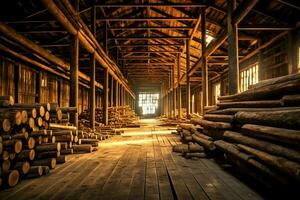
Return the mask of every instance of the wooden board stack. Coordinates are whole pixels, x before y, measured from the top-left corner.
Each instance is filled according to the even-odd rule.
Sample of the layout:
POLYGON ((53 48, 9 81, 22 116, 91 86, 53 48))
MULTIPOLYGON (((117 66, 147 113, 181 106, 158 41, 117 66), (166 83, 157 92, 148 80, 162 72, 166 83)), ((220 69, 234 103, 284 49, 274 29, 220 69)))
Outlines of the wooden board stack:
POLYGON ((216 140, 213 144, 224 153, 229 161, 239 167, 240 170, 251 175, 255 174, 255 178, 262 183, 268 186, 276 184, 281 185, 299 185, 300 177, 300 74, 295 74, 260 82, 253 86, 247 91, 234 95, 218 97, 220 101, 217 105, 217 108, 206 113, 203 120, 199 119, 192 120, 194 124, 198 124, 204 127, 204 133, 216 140))

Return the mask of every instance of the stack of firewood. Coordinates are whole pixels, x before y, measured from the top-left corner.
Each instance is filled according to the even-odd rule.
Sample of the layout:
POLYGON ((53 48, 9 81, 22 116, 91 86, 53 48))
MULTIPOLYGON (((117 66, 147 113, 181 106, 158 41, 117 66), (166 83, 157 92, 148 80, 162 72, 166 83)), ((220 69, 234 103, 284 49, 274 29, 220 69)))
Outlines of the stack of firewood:
MULTIPOLYGON (((138 119, 138 118, 135 112, 128 106, 122 106, 118 107, 109 107, 108 110, 108 117, 109 127, 113 128, 132 127, 138 127, 140 126, 136 123, 138 119)), ((87 127, 89 126, 90 113, 89 110, 86 110, 79 115, 80 123, 87 127)), ((95 111, 95 117, 96 125, 100 127, 104 127, 103 123, 102 125, 103 119, 103 112, 101 108, 96 108, 95 111)))
POLYGON ((253 86, 247 91, 234 95, 218 97, 220 101, 216 108, 209 111, 204 115, 204 120, 197 119, 193 120, 194 124, 198 124, 205 128, 203 132, 215 139, 214 145, 223 152, 229 161, 239 167, 240 170, 250 175, 259 174, 253 177, 268 186, 272 183, 280 183, 286 185, 290 185, 296 183, 299 185, 300 177, 300 74, 295 74, 260 82, 253 86))
POLYGON ((207 157, 212 154, 216 148, 213 141, 212 142, 212 138, 204 134, 203 133, 203 128, 200 126, 196 126, 192 124, 182 123, 184 124, 180 124, 177 128, 177 132, 180 136, 183 144, 179 144, 175 146, 173 146, 173 151, 176 152, 182 153, 186 158, 203 158, 207 157))
POLYGON ((12 96, 0 96, 0 153, 1 157, 0 161, 1 165, 1 172, 0 183, 6 186, 14 186, 19 182, 20 178, 29 178, 41 176, 43 174, 48 174, 50 169, 55 167, 57 155, 59 157, 60 144, 55 142, 55 138, 48 129, 49 129, 50 119, 50 104, 26 104, 14 103, 12 96))
POLYGON ((29 178, 38 177, 46 174, 58 164, 66 162, 66 155, 75 152, 91 152, 97 148, 98 144, 98 140, 86 139, 82 131, 78 131, 76 127, 53 123, 50 122, 61 122, 66 111, 68 112, 73 109, 63 110, 57 105, 54 106, 47 103, 37 104, 39 103, 29 104, 14 103, 13 97, 7 96, 0 96, 0 165, 0 185, 12 187, 16 185, 21 178, 29 178))

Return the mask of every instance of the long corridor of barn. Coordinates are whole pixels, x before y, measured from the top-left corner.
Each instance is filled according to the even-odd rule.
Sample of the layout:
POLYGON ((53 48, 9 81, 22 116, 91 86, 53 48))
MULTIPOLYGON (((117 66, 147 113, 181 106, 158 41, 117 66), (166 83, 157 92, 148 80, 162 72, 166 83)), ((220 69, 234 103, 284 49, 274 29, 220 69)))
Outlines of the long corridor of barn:
POLYGON ((4 200, 9 199, 13 200, 16 199, 58 199, 62 200, 87 199, 151 199, 155 200, 162 199, 225 199, 230 200, 239 199, 250 200, 262 198, 259 194, 237 178, 230 174, 230 169, 218 164, 212 159, 200 159, 194 160, 186 159, 180 155, 172 152, 172 146, 181 143, 179 137, 171 133, 175 127, 168 127, 160 126, 159 120, 151 119, 141 120, 141 128, 127 129, 123 134, 104 141, 100 143, 99 150, 90 154, 77 155, 65 164, 58 167, 49 176, 45 176, 38 179, 23 181, 15 187, 4 191, 0 193, 0 198, 4 200))

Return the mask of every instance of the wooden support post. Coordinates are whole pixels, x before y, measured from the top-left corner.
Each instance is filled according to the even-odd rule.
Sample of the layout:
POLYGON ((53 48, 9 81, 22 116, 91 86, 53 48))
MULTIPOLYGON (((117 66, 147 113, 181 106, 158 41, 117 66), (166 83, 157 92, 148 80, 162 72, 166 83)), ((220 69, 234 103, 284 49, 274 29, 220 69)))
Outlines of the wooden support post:
POLYGON ((173 79, 172 77, 172 85, 173 91, 172 89, 173 93, 172 93, 173 95, 173 109, 172 107, 173 111, 173 117, 176 117, 176 96, 175 81, 175 69, 176 65, 173 65, 172 68, 172 73, 173 71, 172 75, 173 79))
POLYGON ((96 91, 95 87, 96 71, 96 65, 95 54, 93 54, 91 55, 90 72, 90 87, 89 98, 90 104, 89 102, 90 118, 90 127, 94 132, 95 128, 95 117, 96 99, 96 91))
POLYGON ((110 90, 110 105, 112 108, 115 104, 114 103, 114 79, 111 75, 111 82, 110 87, 111 85, 110 90))
POLYGON ((17 86, 19 86, 19 76, 20 66, 19 64, 15 64, 14 67, 14 86, 15 84, 14 91, 14 99, 15 103, 19 103, 19 88, 21 88, 17 86))
POLYGON ((57 101, 59 106, 61 106, 62 100, 62 81, 63 83, 62 79, 60 79, 58 80, 58 84, 57 95, 58 101, 57 101))
POLYGON ((104 70, 104 81, 103 85, 104 91, 103 108, 103 123, 106 125, 108 125, 108 104, 109 98, 108 87, 109 75, 108 70, 106 67, 104 70))
POLYGON ((190 73, 188 73, 190 69, 190 43, 188 39, 186 41, 186 104, 187 118, 190 118, 190 78, 188 74, 190 73))
MULTIPOLYGON (((78 66, 79 62, 79 40, 77 35, 71 36, 72 38, 71 50, 70 69, 70 106, 73 107, 77 107, 78 110, 78 97, 79 99, 78 92, 79 87, 78 80, 78 74, 79 70, 78 66)), ((70 117, 71 121, 74 125, 74 126, 78 127, 78 113, 70 113, 70 117)))
POLYGON ((118 107, 119 105, 119 99, 118 101, 119 97, 119 91, 118 87, 119 89, 119 84, 117 80, 115 82, 115 106, 118 107))
MULTIPOLYGON (((95 128, 95 117, 96 99, 96 90, 95 86, 96 76, 96 63, 95 54, 94 52, 91 56, 90 71, 90 87, 89 98, 90 102, 89 106, 90 114, 90 127, 94 132, 95 128)), ((91 31, 94 36, 96 36, 96 9, 94 5, 91 10, 91 31)))
POLYGON ((178 84, 177 93, 176 92, 177 96, 177 102, 178 106, 177 104, 178 110, 178 118, 181 118, 182 114, 181 107, 182 102, 181 97, 181 87, 180 80, 181 76, 180 63, 180 53, 178 53, 177 56, 177 80, 178 84))
POLYGON ((42 80, 42 76, 41 72, 40 72, 36 74, 36 90, 35 103, 41 103, 41 99, 42 93, 41 88, 42 80))
POLYGON ((229 93, 230 95, 238 93, 239 89, 239 69, 238 48, 238 34, 237 23, 234 23, 233 14, 234 11, 236 7, 236 0, 229 0, 228 3, 227 25, 228 35, 228 62, 229 68, 228 73, 229 77, 228 82, 229 80, 229 93))
POLYGON ((298 52, 298 57, 297 54, 298 51, 300 51, 296 48, 299 48, 299 43, 296 38, 297 38, 297 35, 296 30, 291 30, 288 34, 288 52, 287 50, 288 56, 288 74, 298 73, 297 67, 298 65, 297 61, 297 56, 298 58, 299 61, 300 57, 299 59, 299 54, 298 52))
POLYGON ((204 107, 208 105, 208 71, 207 64, 206 49, 206 10, 207 9, 203 8, 201 10, 201 35, 202 39, 201 39, 202 57, 202 96, 203 100, 202 101, 203 103, 201 109, 201 113, 204 114, 204 107))

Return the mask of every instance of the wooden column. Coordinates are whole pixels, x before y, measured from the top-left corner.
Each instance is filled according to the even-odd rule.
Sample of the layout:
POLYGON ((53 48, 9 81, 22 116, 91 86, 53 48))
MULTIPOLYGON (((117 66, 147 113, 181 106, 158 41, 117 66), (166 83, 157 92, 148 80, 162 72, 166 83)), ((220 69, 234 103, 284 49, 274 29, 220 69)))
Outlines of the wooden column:
POLYGON ((109 96, 108 89, 109 75, 108 70, 106 67, 104 70, 104 81, 103 88, 104 92, 103 105, 103 123, 106 125, 108 125, 108 106, 109 96))
POLYGON ((175 67, 176 67, 174 64, 173 69, 173 76, 172 74, 173 78, 173 84, 172 82, 173 93, 173 110, 174 114, 173 112, 173 117, 176 117, 176 96, 175 81, 175 67))
POLYGON ((187 118, 190 118, 190 78, 188 74, 189 74, 190 66, 190 43, 188 39, 186 41, 186 106, 187 114, 187 118))
MULTIPOLYGON (((95 86, 96 76, 96 65, 95 54, 94 52, 91 56, 90 71, 90 88, 89 97, 90 105, 89 103, 90 119, 90 127, 94 132, 95 128, 95 117, 96 99, 96 90, 95 86)), ((96 9, 94 5, 91 10, 91 31, 94 36, 96 36, 96 9)))
POLYGON ((118 102, 119 96, 119 88, 118 90, 119 86, 117 79, 115 82, 115 97, 114 95, 115 99, 115 106, 118 107, 119 105, 119 100, 118 102))
POLYGON ((42 93, 41 88, 42 80, 42 76, 41 72, 40 72, 36 74, 36 90, 35 103, 41 103, 41 99, 42 93))
POLYGON ((239 70, 238 49, 238 33, 237 24, 234 23, 233 18, 233 13, 236 7, 236 0, 229 0, 228 3, 227 25, 228 35, 228 60, 229 68, 228 73, 229 77, 228 82, 229 80, 229 93, 230 95, 238 93, 239 89, 239 70))
POLYGON ((107 46, 108 40, 108 23, 109 22, 105 21, 105 25, 104 36, 104 50, 108 55, 108 50, 107 46))
POLYGON ((14 99, 15 103, 19 103, 19 87, 20 89, 19 84, 19 76, 20 66, 19 64, 15 64, 14 67, 14 99))
POLYGON ((114 103, 114 80, 112 76, 111 77, 111 82, 110 87, 111 85, 110 90, 110 105, 112 108, 115 104, 114 103))
POLYGON ((203 102, 202 106, 201 113, 204 114, 204 107, 208 105, 208 72, 207 61, 207 57, 205 56, 206 48, 206 12, 205 8, 202 8, 201 11, 201 35, 202 39, 201 39, 202 57, 202 99, 203 97, 202 102, 203 102))
POLYGON ((177 94, 176 92, 177 96, 177 102, 178 114, 178 118, 181 118, 182 114, 181 107, 182 106, 181 103, 182 105, 181 94, 181 87, 180 80, 181 76, 180 65, 180 58, 181 56, 179 52, 177 55, 177 79, 178 83, 177 94))
POLYGON ((297 56, 299 61, 300 57, 299 59, 300 56, 296 54, 299 50, 298 51, 299 45, 299 41, 297 41, 297 34, 296 30, 291 30, 288 34, 288 52, 287 50, 288 56, 288 74, 298 73, 296 72, 298 71, 297 68, 298 65, 297 60, 297 56))
MULTIPOLYGON (((78 97, 79 99, 78 92, 79 87, 78 82, 78 75, 79 67, 78 69, 79 57, 79 40, 77 35, 73 36, 71 36, 72 38, 71 50, 70 69, 70 106, 73 107, 77 107, 77 111, 78 109, 78 97)), ((70 119, 74 126, 78 127, 78 113, 70 113, 70 119)))
POLYGON ((58 87, 57 91, 58 97, 58 105, 61 106, 62 100, 62 86, 63 82, 62 79, 59 79, 58 82, 58 87))

